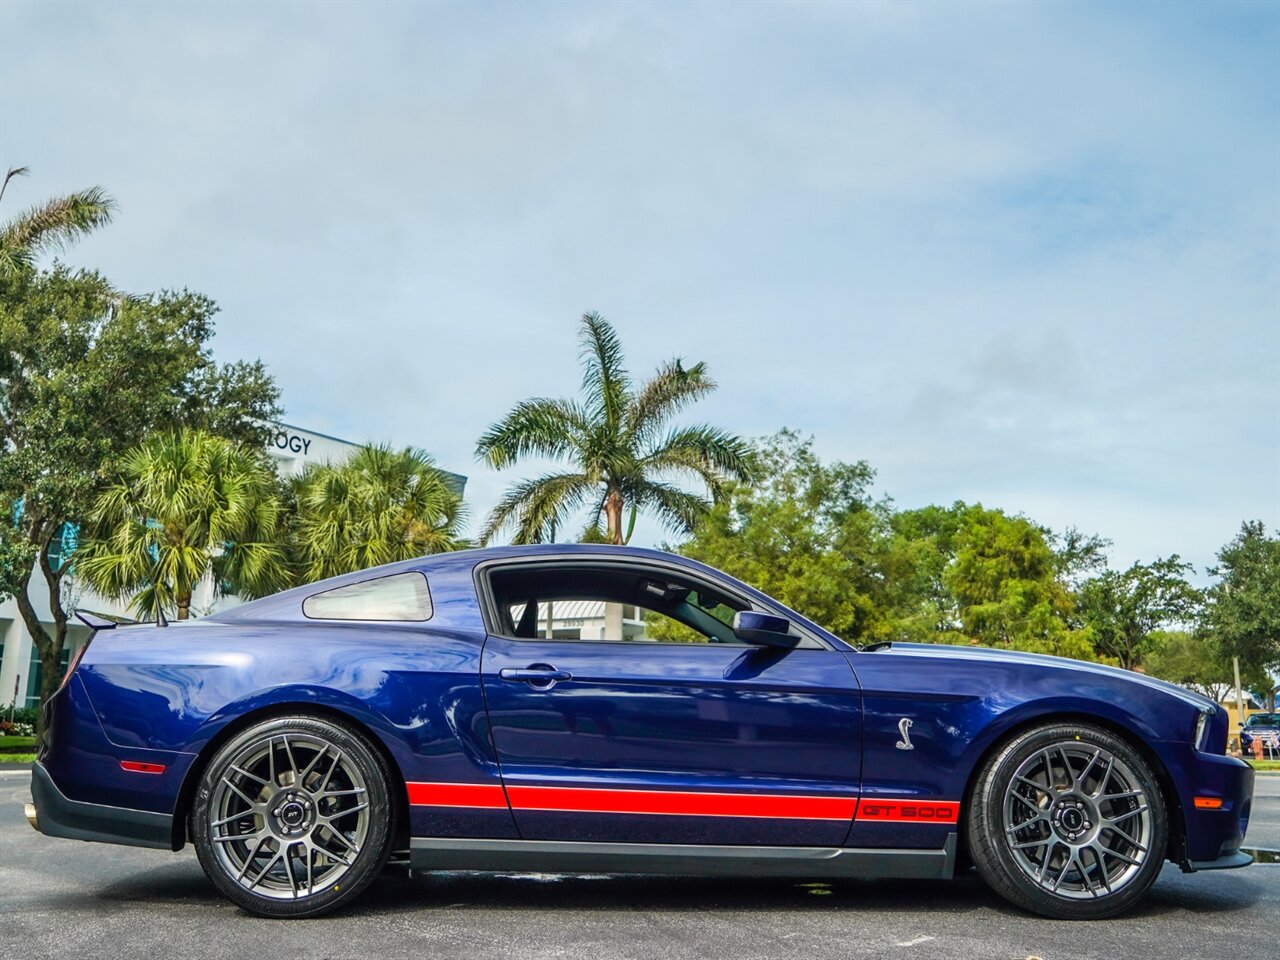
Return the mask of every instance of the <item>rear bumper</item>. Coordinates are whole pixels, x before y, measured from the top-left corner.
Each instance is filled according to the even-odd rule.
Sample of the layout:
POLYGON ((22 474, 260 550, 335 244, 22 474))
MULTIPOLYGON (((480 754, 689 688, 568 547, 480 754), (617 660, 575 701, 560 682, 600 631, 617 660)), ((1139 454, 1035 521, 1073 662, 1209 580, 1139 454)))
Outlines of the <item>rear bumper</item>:
POLYGON ((37 761, 32 768, 31 792, 37 819, 33 826, 47 836, 171 850, 172 846, 172 817, 165 814, 72 800, 62 794, 43 765, 37 761))

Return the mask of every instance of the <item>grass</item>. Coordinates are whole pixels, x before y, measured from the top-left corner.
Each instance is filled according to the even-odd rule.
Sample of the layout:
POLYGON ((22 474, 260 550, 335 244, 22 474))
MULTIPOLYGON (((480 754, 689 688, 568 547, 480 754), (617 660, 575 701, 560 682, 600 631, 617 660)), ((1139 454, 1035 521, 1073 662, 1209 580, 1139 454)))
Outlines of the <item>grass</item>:
POLYGON ((36 741, 35 736, 0 736, 0 751, 4 751, 12 749, 21 749, 34 748, 36 741))
POLYGON ((1264 772, 1280 772, 1280 760, 1250 760, 1246 761, 1253 767, 1255 771, 1264 772))
POLYGON ((29 764, 35 761, 35 753, 0 753, 0 763, 29 764))

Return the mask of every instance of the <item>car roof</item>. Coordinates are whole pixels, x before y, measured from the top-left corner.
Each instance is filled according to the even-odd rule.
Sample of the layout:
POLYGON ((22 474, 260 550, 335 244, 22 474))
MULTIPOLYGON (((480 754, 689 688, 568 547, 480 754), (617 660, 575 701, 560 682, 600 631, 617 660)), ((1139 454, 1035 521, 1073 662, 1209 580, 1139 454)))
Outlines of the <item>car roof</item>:
MULTIPOLYGON (((733 579, 696 561, 656 549, 602 544, 552 543, 529 545, 510 545, 471 549, 430 555, 373 567, 307 584, 240 605, 206 618, 205 621, 222 622, 303 621, 302 601, 315 594, 347 585, 405 572, 420 571, 430 579, 433 573, 445 568, 472 568, 481 563, 495 560, 546 557, 581 557, 663 561, 737 583, 733 579)), ((762 594, 745 584, 737 584, 749 594, 763 598, 762 594)))

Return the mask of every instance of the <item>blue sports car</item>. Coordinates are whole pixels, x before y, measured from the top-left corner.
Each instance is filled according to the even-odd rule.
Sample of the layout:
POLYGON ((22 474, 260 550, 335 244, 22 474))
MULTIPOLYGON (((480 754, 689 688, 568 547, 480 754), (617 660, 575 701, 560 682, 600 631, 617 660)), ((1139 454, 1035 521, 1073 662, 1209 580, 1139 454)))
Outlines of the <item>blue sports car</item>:
POLYGON ((1250 812, 1253 771, 1225 754, 1228 717, 1208 699, 1141 675, 1082 662, 981 648, 888 643, 858 649, 743 583, 698 563, 656 551, 615 547, 546 545, 461 552, 395 564, 299 588, 196 622, 115 627, 103 621, 46 710, 27 816, 46 835, 180 850, 189 840, 215 887, 251 913, 274 917, 312 917, 355 899, 390 858, 407 859, 413 870, 534 871, 936 879, 973 865, 992 888, 1018 906, 1055 918, 1100 918, 1120 913, 1141 898, 1168 859, 1188 871, 1246 866, 1252 860, 1240 849, 1250 812))

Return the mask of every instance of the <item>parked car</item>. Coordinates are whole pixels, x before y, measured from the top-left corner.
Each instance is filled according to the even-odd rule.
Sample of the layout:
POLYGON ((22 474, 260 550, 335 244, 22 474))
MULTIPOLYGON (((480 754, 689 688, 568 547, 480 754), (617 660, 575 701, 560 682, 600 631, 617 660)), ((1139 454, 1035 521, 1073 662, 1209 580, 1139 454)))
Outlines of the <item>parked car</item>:
POLYGON ((1280 756, 1280 713, 1255 713, 1247 718, 1242 727, 1240 736, 1242 753, 1252 755, 1253 743, 1255 739, 1262 740, 1263 756, 1280 756))
POLYGON ((1021 907, 1053 918, 1098 918, 1120 913, 1144 895, 1167 859, 1190 871, 1246 866, 1251 858, 1239 849, 1250 813, 1253 772, 1226 754, 1227 714, 1209 700, 1149 677, 1090 663, 999 650, 893 642, 858 649, 745 584, 696 562, 655 551, 615 547, 544 545, 440 554, 298 588, 195 622, 120 627, 88 618, 98 629, 46 709, 27 817, 45 835, 180 850, 190 841, 214 886, 246 910, 270 917, 316 916, 353 900, 393 856, 408 857, 412 870, 573 871, 943 879, 970 860, 994 891, 1021 907), (606 604, 604 637, 556 627, 553 608, 587 601, 606 604), (645 629, 625 635, 616 626, 624 621, 645 629))

